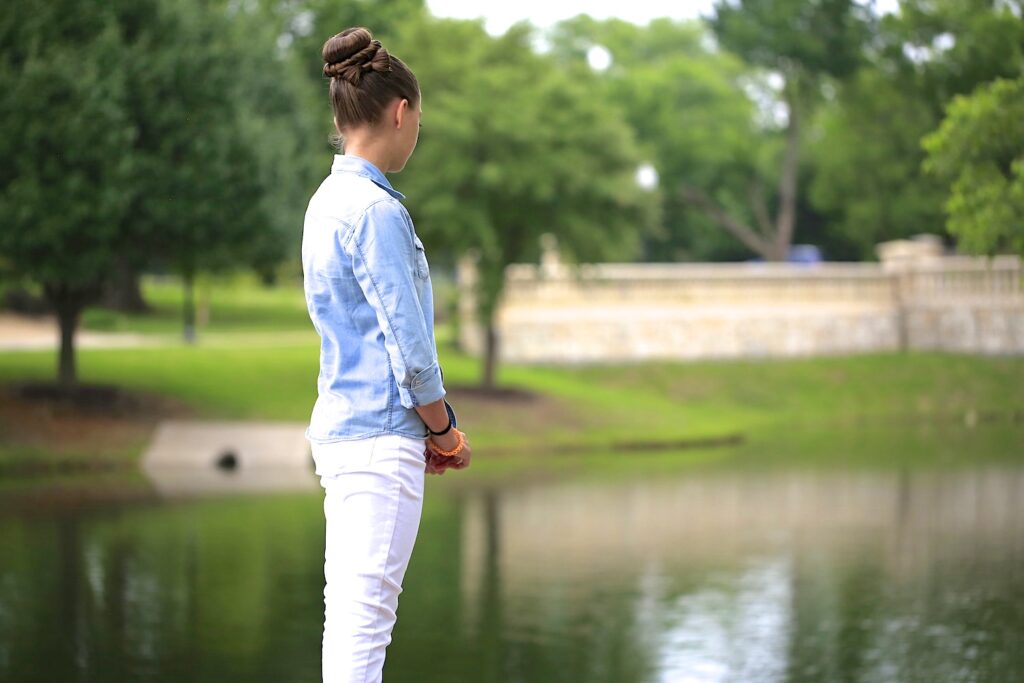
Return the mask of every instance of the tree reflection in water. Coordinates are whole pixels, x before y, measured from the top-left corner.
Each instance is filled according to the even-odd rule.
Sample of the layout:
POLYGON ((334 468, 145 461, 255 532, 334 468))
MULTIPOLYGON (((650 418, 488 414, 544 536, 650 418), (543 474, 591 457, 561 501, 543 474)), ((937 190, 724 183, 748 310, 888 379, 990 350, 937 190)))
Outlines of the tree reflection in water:
MULTIPOLYGON (((949 471, 720 471, 606 481, 575 481, 505 488, 431 487, 384 675, 391 681, 578 681, 620 683, 659 681, 1010 681, 1024 665, 1024 467, 978 468, 949 471)), ((7 504, 0 519, 0 681, 319 681, 323 525, 320 493, 299 492, 23 511, 7 504)))

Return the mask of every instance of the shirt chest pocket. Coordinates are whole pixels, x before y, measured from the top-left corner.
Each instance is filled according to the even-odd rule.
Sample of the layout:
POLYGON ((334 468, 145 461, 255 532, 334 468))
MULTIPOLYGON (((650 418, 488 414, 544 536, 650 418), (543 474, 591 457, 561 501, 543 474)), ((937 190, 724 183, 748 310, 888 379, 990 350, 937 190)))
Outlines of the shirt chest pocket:
POLYGON ((418 236, 414 236, 415 253, 414 273, 420 278, 425 280, 429 278, 429 269, 424 247, 418 236))

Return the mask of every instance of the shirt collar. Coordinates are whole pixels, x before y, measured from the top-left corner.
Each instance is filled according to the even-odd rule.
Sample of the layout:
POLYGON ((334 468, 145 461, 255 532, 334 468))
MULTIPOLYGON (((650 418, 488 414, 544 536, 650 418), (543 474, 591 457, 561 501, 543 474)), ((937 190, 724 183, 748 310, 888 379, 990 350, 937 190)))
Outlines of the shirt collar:
POLYGON ((404 199, 404 195, 393 188, 383 173, 372 163, 358 156, 336 154, 332 166, 332 172, 350 172, 369 179, 397 199, 404 199))

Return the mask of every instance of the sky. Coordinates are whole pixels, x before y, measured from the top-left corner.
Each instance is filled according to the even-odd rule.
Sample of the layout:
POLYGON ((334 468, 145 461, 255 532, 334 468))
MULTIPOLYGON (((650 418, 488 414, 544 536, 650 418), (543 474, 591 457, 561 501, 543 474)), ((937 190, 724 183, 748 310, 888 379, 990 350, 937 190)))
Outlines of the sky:
MULTIPOLYGON (((715 0, 589 0, 519 0, 496 2, 481 2, 477 0, 428 0, 427 5, 435 16, 469 19, 484 17, 487 30, 493 34, 501 34, 517 21, 527 19, 536 26, 546 28, 563 19, 586 13, 597 19, 617 18, 644 25, 654 18, 691 19, 710 14, 715 0)), ((898 0, 874 0, 876 7, 882 12, 894 11, 898 0)))
POLYGON ((561 20, 585 13, 600 20, 615 17, 643 25, 655 18, 667 16, 676 19, 687 19, 710 13, 714 0, 618 0, 514 0, 510 2, 481 2, 477 0, 428 0, 427 5, 435 16, 459 18, 484 18, 487 29, 492 34, 501 34, 517 21, 528 19, 535 25, 546 28, 561 20))

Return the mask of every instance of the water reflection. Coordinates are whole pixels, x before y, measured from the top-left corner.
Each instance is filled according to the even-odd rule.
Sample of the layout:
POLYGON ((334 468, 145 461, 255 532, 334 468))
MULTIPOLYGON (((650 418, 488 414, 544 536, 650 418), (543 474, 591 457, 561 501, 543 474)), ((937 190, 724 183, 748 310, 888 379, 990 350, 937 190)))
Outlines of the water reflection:
POLYGON ((159 496, 167 499, 218 496, 228 494, 255 494, 294 491, 308 491, 319 490, 317 479, 311 468, 299 467, 246 467, 239 469, 224 469, 213 467, 188 467, 144 466, 142 471, 159 496))
POLYGON ((1004 550, 1020 558, 1024 552, 1024 526, 1024 469, 991 468, 946 472, 798 472, 719 472, 687 477, 607 482, 575 482, 485 494, 470 499, 463 520, 465 574, 471 585, 475 571, 486 564, 480 556, 496 553, 502 560, 506 591, 550 577, 547 568, 558 565, 561 577, 590 580, 596 575, 633 574, 637 560, 711 564, 728 557, 764 549, 801 545, 846 547, 868 538, 885 544, 884 552, 895 573, 911 573, 934 564, 936 554, 957 553, 975 554, 984 545, 1010 543, 1004 550))
MULTIPOLYGON (((604 483, 573 483, 475 497, 463 512, 463 622, 479 633, 496 626, 486 613, 490 604, 504 607, 501 626, 512 642, 529 651, 532 635, 559 641, 583 636, 598 656, 608 651, 602 639, 602 620, 629 620, 627 633, 638 659, 632 668, 584 670, 581 680, 726 681, 865 680, 1005 680, 1019 666, 1024 600, 1024 470, 980 469, 955 472, 817 473, 721 473, 681 479, 604 483), (623 601, 622 608, 606 614, 593 608, 596 596, 606 604, 623 601)), ((546 680, 524 665, 522 680, 546 680)))
MULTIPOLYGON (((385 675, 387 681, 665 682, 712 681, 1008 681, 1024 666, 1024 467, 945 471, 829 472, 723 472, 473 490, 432 482, 385 675)), ((320 494, 308 491, 76 510, 5 512, 0 520, 0 681, 319 681, 323 526, 320 494)))

